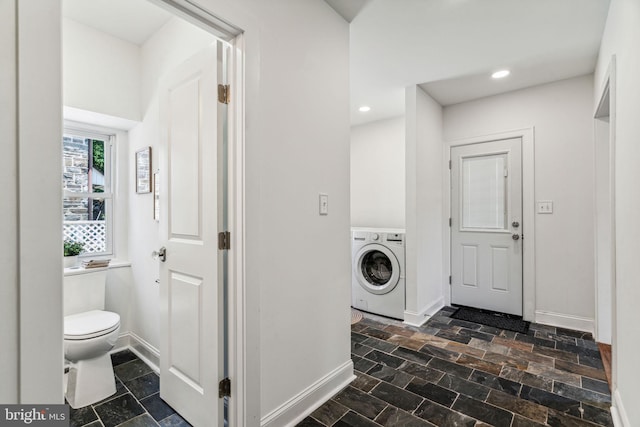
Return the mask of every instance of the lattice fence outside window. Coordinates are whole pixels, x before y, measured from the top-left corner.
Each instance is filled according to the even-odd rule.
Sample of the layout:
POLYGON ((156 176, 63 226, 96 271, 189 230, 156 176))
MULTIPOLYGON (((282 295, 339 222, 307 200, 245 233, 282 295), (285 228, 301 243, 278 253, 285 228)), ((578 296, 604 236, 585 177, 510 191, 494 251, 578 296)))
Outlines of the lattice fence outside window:
POLYGON ((105 221, 65 221, 63 224, 63 235, 65 240, 71 240, 85 243, 84 250, 87 253, 101 253, 106 251, 106 230, 105 221))

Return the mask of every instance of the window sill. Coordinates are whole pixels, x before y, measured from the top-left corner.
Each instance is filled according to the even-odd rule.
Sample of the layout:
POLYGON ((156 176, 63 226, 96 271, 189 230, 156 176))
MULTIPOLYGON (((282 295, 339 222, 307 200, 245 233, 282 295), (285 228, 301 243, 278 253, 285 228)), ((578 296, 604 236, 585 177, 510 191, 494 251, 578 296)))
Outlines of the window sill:
POLYGON ((116 261, 110 263, 109 267, 99 268, 93 268, 87 269, 80 267, 64 268, 64 276, 71 276, 75 275, 88 274, 94 272, 107 270, 121 268, 131 267, 131 262, 125 261, 116 261))

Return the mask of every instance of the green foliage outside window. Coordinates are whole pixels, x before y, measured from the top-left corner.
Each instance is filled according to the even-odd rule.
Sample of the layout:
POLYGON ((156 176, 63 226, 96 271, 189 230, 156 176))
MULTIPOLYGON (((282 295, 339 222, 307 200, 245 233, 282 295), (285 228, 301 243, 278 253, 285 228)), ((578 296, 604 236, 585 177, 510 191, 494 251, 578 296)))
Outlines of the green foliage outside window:
POLYGON ((92 140, 93 162, 93 167, 99 171, 100 173, 104 174, 104 142, 99 140, 92 140))

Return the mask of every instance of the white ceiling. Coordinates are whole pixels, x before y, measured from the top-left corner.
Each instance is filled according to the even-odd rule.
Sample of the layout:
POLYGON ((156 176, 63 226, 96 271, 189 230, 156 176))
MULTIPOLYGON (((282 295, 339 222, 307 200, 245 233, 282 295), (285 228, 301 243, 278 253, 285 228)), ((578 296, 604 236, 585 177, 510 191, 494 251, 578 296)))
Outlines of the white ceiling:
MULTIPOLYGON (((353 125, 404 114, 404 87, 418 84, 444 106, 495 94, 593 72, 610 0, 324 0, 350 22, 351 121, 353 125), (510 68, 512 75, 502 80, 492 80, 489 73, 501 68, 510 68), (357 111, 360 105, 369 105, 372 110, 366 114, 357 111)), ((138 45, 143 43, 170 19, 170 13, 146 0, 63 0, 63 11, 65 16, 138 45)))
POLYGON ((418 83, 443 106, 490 95, 593 72, 610 0, 369 0, 350 23, 351 93, 352 125, 404 114, 404 87, 418 83), (500 68, 509 68, 513 74, 502 80, 491 80, 490 73, 500 68), (365 114, 357 110, 360 105, 370 105, 371 111, 365 114))
POLYGON ((63 15, 66 17, 140 46, 154 33, 158 30, 171 18, 171 14, 147 0, 63 0, 63 15))

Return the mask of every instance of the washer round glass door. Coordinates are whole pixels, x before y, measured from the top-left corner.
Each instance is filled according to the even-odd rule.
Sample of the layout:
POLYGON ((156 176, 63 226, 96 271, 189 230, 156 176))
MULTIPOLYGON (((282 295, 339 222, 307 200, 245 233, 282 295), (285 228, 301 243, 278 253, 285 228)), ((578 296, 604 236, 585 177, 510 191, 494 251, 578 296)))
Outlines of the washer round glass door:
POLYGON ((400 276, 400 267, 396 257, 391 250, 384 246, 379 244, 371 244, 365 246, 359 250, 356 256, 356 262, 354 266, 354 273, 359 283, 365 290, 374 294, 385 294, 390 292, 397 286, 400 276))

